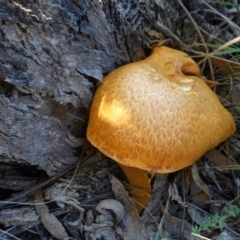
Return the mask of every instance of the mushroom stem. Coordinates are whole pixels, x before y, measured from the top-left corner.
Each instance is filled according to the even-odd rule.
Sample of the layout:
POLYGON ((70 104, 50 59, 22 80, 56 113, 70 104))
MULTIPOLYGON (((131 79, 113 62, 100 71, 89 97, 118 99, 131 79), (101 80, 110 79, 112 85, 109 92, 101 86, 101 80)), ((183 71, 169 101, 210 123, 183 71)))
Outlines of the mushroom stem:
POLYGON ((149 177, 147 175, 146 171, 140 169, 119 164, 119 165, 125 174, 129 182, 129 184, 134 188, 130 192, 134 201, 138 213, 140 213, 147 204, 149 201, 151 197, 151 185, 149 177))

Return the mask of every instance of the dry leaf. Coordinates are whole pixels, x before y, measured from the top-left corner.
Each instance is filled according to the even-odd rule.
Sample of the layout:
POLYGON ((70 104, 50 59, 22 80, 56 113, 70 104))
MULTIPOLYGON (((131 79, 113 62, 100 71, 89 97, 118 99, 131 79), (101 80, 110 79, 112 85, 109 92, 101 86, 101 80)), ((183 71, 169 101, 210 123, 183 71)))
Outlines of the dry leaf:
POLYGON ((45 199, 54 200, 57 204, 59 207, 64 208, 65 204, 73 206, 75 208, 81 212, 84 212, 84 209, 79 206, 80 203, 77 200, 78 196, 79 198, 79 193, 77 193, 77 190, 81 188, 81 186, 77 184, 71 184, 71 188, 68 181, 65 184, 64 180, 65 181, 64 179, 59 179, 63 182, 54 183, 56 184, 52 185, 44 190, 44 193, 45 199))
POLYGON ((222 190, 222 188, 221 188, 217 179, 213 170, 209 165, 209 163, 208 165, 205 161, 205 170, 211 178, 211 179, 216 185, 221 192, 222 190))
POLYGON ((198 239, 192 235, 192 226, 187 222, 176 217, 169 215, 171 214, 165 213, 164 214, 164 228, 169 232, 171 236, 178 236, 177 240, 178 239, 179 239, 181 232, 182 224, 184 224, 183 235, 184 233, 184 239, 189 240, 191 240, 198 239))
POLYGON ((52 214, 50 214, 48 209, 46 205, 45 205, 43 201, 42 191, 43 190, 39 189, 37 191, 36 189, 34 196, 36 203, 35 208, 42 222, 45 227, 55 238, 59 239, 63 239, 68 237, 67 233, 66 233, 65 229, 58 219, 52 214))
POLYGON ((208 187, 202 180, 199 175, 197 166, 198 165, 194 164, 192 166, 192 176, 195 182, 199 188, 203 190, 203 192, 205 192, 209 197, 210 195, 209 189, 208 187))
POLYGON ((117 240, 117 238, 114 230, 110 227, 105 227, 98 229, 94 234, 90 234, 90 235, 92 238, 93 239, 100 239, 113 240, 117 240))
POLYGON ((106 210, 114 212, 116 217, 116 224, 120 222, 122 219, 124 215, 124 209, 123 205, 119 202, 113 199, 105 199, 98 203, 96 207, 95 208, 99 213, 106 214, 106 210))
POLYGON ((240 64, 236 62, 231 61, 226 59, 214 56, 211 56, 210 58, 212 61, 220 70, 221 71, 225 74, 230 74, 239 73, 240 69, 240 64))
POLYGON ((209 200, 209 195, 207 195, 207 194, 203 192, 197 195, 194 195, 188 196, 188 200, 195 202, 203 202, 209 200))
MULTIPOLYGON (((157 173, 155 176, 154 183, 153 181, 152 197, 149 202, 142 214, 141 218, 143 223, 148 223, 152 221, 153 220, 151 214, 150 216, 149 212, 154 212, 160 206, 163 194, 165 197, 165 189, 167 192, 168 182, 167 184, 168 175, 170 174, 163 174, 157 173)), ((147 227, 146 224, 145 227, 147 227)))
POLYGON ((207 219, 210 215, 205 212, 201 209, 193 206, 192 205, 188 205, 187 211, 191 218, 196 224, 201 225, 203 221, 207 219))
POLYGON ((238 233, 228 229, 224 229, 226 230, 223 230, 219 236, 218 236, 216 240, 227 240, 225 239, 230 240, 235 240, 240 239, 240 235, 238 233))
POLYGON ((179 194, 178 189, 175 183, 172 184, 171 183, 168 189, 169 197, 171 197, 171 199, 176 201, 178 202, 182 202, 182 200, 179 194))
POLYGON ((145 240, 147 239, 144 225, 142 224, 138 213, 136 210, 135 205, 132 199, 124 188, 120 181, 113 176, 109 174, 110 181, 112 185, 112 189, 114 193, 116 198, 124 207, 125 208, 125 212, 124 216, 122 220, 124 227, 123 232, 123 236, 122 236, 124 240, 135 240, 133 239, 141 240, 145 240))
POLYGON ((217 170, 227 172, 229 171, 230 167, 235 166, 240 166, 235 162, 224 155, 215 149, 213 149, 204 154, 208 159, 210 161, 216 166, 217 170))

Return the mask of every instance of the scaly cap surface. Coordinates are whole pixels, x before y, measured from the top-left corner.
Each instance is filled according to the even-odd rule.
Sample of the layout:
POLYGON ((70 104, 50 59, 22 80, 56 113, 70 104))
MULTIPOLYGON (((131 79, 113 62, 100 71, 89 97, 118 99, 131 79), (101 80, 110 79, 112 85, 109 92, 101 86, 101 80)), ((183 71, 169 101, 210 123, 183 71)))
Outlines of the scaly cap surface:
POLYGON ((149 171, 162 173, 173 172, 193 164, 207 151, 213 148, 235 132, 235 124, 231 115, 221 104, 217 96, 205 83, 201 78, 199 69, 196 63, 185 53, 165 47, 156 47, 151 55, 144 60, 126 65, 115 70, 105 77, 103 83, 96 91, 91 107, 87 135, 88 140, 102 152, 123 165, 135 167, 149 171))

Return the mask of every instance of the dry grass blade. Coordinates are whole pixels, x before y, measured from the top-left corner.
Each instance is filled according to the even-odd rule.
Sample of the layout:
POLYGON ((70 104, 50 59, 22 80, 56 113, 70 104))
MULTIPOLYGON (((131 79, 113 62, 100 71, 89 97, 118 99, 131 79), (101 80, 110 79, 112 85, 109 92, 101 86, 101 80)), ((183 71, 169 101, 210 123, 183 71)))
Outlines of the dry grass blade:
MULTIPOLYGON (((204 49, 205 47, 205 51, 208 55, 209 51, 207 45, 203 36, 197 24, 194 20, 189 12, 180 0, 178 0, 179 5, 180 5, 185 12, 188 17, 192 23, 202 42, 204 49)), ((211 62, 209 59, 208 62, 211 74, 211 77, 214 82, 215 79, 214 74, 211 62)))
POLYGON ((198 63, 200 64, 208 59, 208 58, 213 57, 213 56, 218 54, 221 50, 225 49, 230 46, 239 42, 240 42, 240 36, 237 37, 231 40, 220 46, 215 50, 212 52, 208 54, 206 54, 206 56, 198 63))
POLYGON ((225 20, 234 32, 237 37, 240 33, 240 29, 238 25, 237 25, 227 17, 222 14, 214 8, 204 0, 201 0, 201 2, 211 10, 214 14, 219 15, 221 19, 225 20))

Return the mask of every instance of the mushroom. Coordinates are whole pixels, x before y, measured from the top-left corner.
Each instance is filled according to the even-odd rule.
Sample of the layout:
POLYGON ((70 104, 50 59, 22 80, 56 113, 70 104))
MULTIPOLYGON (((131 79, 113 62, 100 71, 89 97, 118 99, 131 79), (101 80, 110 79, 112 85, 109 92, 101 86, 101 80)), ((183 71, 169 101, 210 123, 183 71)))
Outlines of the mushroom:
MULTIPOLYGON (((168 173, 177 171, 193 164, 206 152, 225 140, 235 131, 236 127, 232 116, 221 104, 217 96, 207 85, 201 76, 199 67, 186 53, 162 46, 154 48, 151 55, 144 60, 128 64, 115 70, 105 77, 103 82, 98 88, 95 94, 90 111, 89 121, 87 131, 87 138, 93 145, 106 155, 118 162, 124 170, 126 166, 145 170, 138 173, 142 174, 140 180, 146 176, 145 171, 153 173, 168 173)), ((132 170, 125 172, 129 175, 130 182, 139 179, 132 170)), ((133 185, 140 187, 142 183, 138 184, 134 181, 133 185)))

